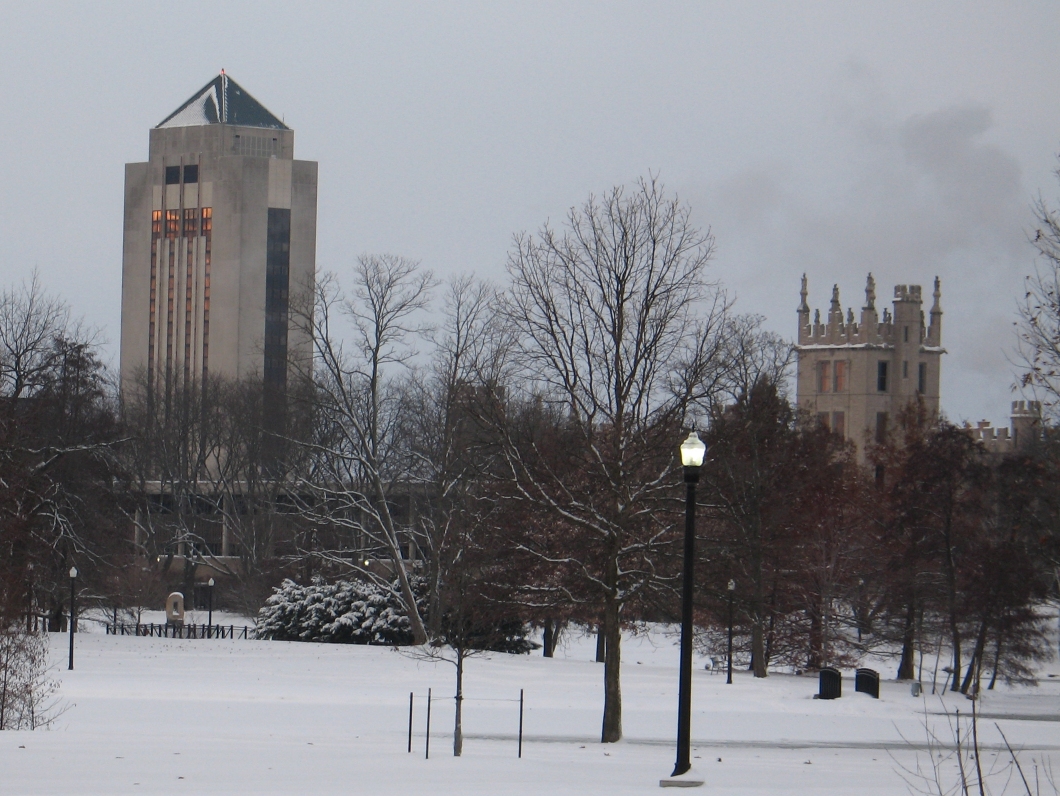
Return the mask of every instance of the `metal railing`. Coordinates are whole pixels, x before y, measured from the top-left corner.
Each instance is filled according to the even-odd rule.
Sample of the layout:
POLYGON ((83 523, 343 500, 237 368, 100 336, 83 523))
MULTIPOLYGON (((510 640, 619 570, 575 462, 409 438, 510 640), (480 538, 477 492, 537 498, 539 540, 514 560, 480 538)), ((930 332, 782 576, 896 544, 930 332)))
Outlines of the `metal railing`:
POLYGON ((220 625, 195 624, 149 623, 125 624, 106 624, 106 634, 111 635, 155 637, 182 639, 208 639, 212 638, 223 639, 250 639, 251 626, 238 627, 233 625, 224 626, 220 625))

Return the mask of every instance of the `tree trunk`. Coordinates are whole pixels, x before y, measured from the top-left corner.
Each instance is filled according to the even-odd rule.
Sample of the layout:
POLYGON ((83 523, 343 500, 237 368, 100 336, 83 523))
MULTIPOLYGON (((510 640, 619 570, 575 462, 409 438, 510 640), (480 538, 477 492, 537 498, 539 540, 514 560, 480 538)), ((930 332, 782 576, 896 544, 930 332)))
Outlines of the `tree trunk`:
POLYGON ((194 592, 195 575, 199 564, 193 559, 189 544, 185 548, 185 556, 182 574, 182 590, 185 600, 185 611, 196 608, 194 592))
POLYGON ((950 690, 955 692, 959 690, 960 675, 962 670, 961 643, 960 632, 954 617, 951 616, 950 626, 951 636, 951 642, 953 650, 952 655, 952 660, 953 678, 950 690))
POLYGON ((605 685, 603 722, 601 739, 603 743, 620 742, 622 735, 622 712, 620 674, 621 659, 620 654, 620 635, 619 604, 609 595, 605 607, 602 635, 605 639, 604 672, 605 685))
POLYGON ((765 650, 765 638, 764 629, 761 623, 761 616, 755 618, 752 628, 752 668, 755 677, 762 678, 767 677, 765 650))
POLYGON ((554 638, 554 624, 551 618, 546 618, 543 624, 543 641, 542 645, 543 651, 543 657, 549 658, 553 657, 555 639, 554 638))
POLYGON ((999 622, 992 673, 990 682, 988 686, 988 690, 994 689, 998 674, 1000 658, 1003 642, 1003 634, 1001 630, 999 622))
MULTIPOLYGON (((962 668, 961 653, 961 640, 958 619, 956 573, 956 566, 953 553, 952 532, 952 507, 948 505, 944 525, 944 538, 946 545, 946 572, 948 593, 947 595, 950 633, 953 653, 953 659, 952 663, 953 673, 952 691, 958 691, 961 686, 958 685, 962 668)), ((973 673, 969 667, 969 677, 973 673)))
POLYGON ((427 613, 427 620, 430 638, 439 638, 441 631, 442 612, 441 607, 441 567, 437 560, 438 555, 436 550, 430 558, 429 567, 429 593, 427 613))
POLYGON ((819 670, 823 665, 824 658, 823 649, 823 628, 820 613, 815 605, 807 610, 810 625, 808 637, 809 643, 806 666, 809 670, 819 670))
POLYGON ((453 648, 456 655, 456 685, 453 744, 454 756, 458 757, 462 755, 462 702, 463 698, 462 694, 462 690, 464 655, 464 650, 453 648))
POLYGON ((604 630, 605 622, 602 616, 597 626, 596 650, 595 661, 601 663, 605 662, 606 642, 606 638, 604 630))
POLYGON ((753 567, 755 581, 752 599, 753 600, 751 617, 752 621, 752 639, 751 662, 752 669, 756 678, 763 678, 767 676, 767 663, 768 659, 765 644, 765 630, 763 623, 765 604, 765 597, 763 592, 761 560, 756 558, 753 567))
POLYGON ((897 675, 897 680, 912 680, 915 676, 915 650, 916 610, 914 602, 910 600, 907 610, 906 620, 903 628, 902 649, 897 675))
POLYGON ((50 632, 66 632, 66 618, 63 606, 59 603, 55 603, 48 618, 48 628, 50 632))
POLYGON ((400 550, 396 548, 394 541, 390 540, 393 548, 391 552, 399 582, 402 598, 406 604, 414 645, 421 645, 427 642, 427 634, 415 600, 415 596, 406 572, 404 563, 400 555, 400 550))
POLYGON ((969 661, 967 672, 964 680, 960 687, 961 693, 967 694, 976 675, 976 671, 981 668, 981 660, 984 653, 987 634, 988 622, 987 617, 983 617, 977 636, 976 643, 969 661))
POLYGON ((387 503, 387 494, 377 470, 373 475, 376 497, 380 507, 380 517, 389 551, 399 582, 402 598, 405 602, 414 644, 421 645, 427 642, 428 636, 413 593, 399 545, 397 531, 387 503))

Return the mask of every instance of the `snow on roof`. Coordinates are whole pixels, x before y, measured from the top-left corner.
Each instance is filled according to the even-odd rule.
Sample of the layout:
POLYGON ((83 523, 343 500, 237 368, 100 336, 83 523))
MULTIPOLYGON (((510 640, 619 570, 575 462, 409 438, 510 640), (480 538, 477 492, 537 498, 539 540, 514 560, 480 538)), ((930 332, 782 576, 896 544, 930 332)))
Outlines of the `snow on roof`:
POLYGON ((208 83, 175 111, 158 124, 156 128, 168 128, 214 124, 226 124, 273 129, 289 129, 285 124, 222 71, 219 75, 208 83))

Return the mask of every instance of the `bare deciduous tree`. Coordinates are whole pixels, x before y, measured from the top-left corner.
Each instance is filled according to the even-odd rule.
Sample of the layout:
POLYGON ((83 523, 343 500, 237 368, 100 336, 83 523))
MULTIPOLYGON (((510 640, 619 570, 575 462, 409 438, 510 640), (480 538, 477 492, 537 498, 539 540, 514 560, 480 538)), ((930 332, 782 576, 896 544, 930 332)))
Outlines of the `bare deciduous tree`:
POLYGON ((57 626, 62 614, 62 587, 70 556, 78 555, 78 565, 90 581, 107 562, 105 554, 117 547, 110 510, 114 469, 111 448, 115 441, 115 425, 111 386, 89 335, 61 300, 46 294, 36 277, 28 284, 0 293, 0 604, 0 613, 30 612, 45 603, 57 626))
POLYGON ((1026 279, 1024 296, 1018 307, 1017 333, 1019 338, 1017 360, 1023 367, 1021 386, 1041 394, 1045 399, 1044 403, 1054 409, 1060 401, 1060 213, 1040 197, 1034 205, 1036 227, 1031 243, 1039 252, 1039 261, 1034 273, 1026 279))
POLYGON ((29 283, 5 290, 0 295, 0 395, 15 400, 34 393, 44 385, 55 370, 62 355, 62 349, 54 344, 61 339, 92 344, 91 336, 86 333, 79 321, 72 319, 69 307, 65 302, 48 294, 40 283, 38 274, 34 272, 29 283))
MULTIPOLYGON (((314 410, 317 422, 316 435, 303 444, 309 456, 309 466, 298 478, 305 516, 361 537, 371 548, 383 551, 397 579, 417 644, 425 643, 427 636, 408 578, 408 562, 402 552, 402 530, 394 516, 395 498, 410 485, 410 450, 402 432, 408 407, 401 381, 425 329, 419 321, 434 284, 432 274, 414 262, 394 255, 360 256, 352 277, 352 292, 346 293, 334 275, 322 277, 315 286, 315 305, 296 314, 314 341, 314 410), (353 342, 347 346, 342 341, 343 323, 352 331, 353 342)), ((346 550, 330 557, 381 583, 390 581, 350 556, 346 550)), ((330 551, 320 550, 315 553, 328 558, 330 551)))
POLYGON ((503 398, 500 391, 510 343, 499 309, 499 298, 495 286, 463 274, 450 280, 445 289, 441 322, 432 337, 434 352, 429 364, 413 373, 405 384, 410 405, 405 433, 413 453, 415 473, 420 486, 419 539, 428 554, 426 564, 430 598, 428 613, 432 638, 441 630, 441 601, 449 568, 461 552, 467 535, 458 532, 473 517, 485 510, 480 504, 493 500, 487 485, 497 449, 480 415, 498 406, 503 398))
POLYGON ((506 313, 516 333, 516 356, 529 391, 562 408, 574 449, 566 452, 578 460, 559 470, 551 467, 547 458, 512 443, 505 446, 507 464, 520 500, 547 510, 570 529, 573 545, 564 555, 528 544, 528 552, 576 574, 581 588, 594 594, 602 616, 605 639, 603 743, 621 739, 620 639, 623 607, 658 580, 658 559, 671 540, 674 517, 659 509, 675 490, 675 450, 689 407, 708 398, 705 388, 722 355, 727 303, 720 289, 705 276, 714 240, 689 222, 689 209, 653 178, 641 180, 629 190, 619 187, 570 211, 562 232, 546 224, 537 236, 517 235, 507 268, 513 283, 506 313))

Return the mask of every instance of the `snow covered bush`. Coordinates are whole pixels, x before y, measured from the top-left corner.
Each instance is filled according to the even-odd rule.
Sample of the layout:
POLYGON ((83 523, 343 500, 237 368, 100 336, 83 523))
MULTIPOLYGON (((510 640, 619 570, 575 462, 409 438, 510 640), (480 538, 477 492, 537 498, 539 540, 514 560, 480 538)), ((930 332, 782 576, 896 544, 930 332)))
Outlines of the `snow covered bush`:
MULTIPOLYGON (((327 583, 317 577, 310 585, 301 585, 287 578, 266 601, 257 618, 256 635, 261 639, 385 645, 407 645, 413 642, 409 619, 400 600, 397 582, 388 588, 364 581, 339 581, 327 583)), ((425 584, 422 579, 412 578, 412 585, 421 613, 425 612, 425 584)))

